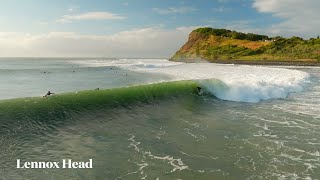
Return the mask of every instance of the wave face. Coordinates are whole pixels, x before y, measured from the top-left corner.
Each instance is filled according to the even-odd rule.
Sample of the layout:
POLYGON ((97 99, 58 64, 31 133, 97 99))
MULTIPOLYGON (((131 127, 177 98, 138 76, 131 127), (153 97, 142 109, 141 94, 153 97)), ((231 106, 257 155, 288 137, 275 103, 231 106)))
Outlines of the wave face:
POLYGON ((164 59, 155 60, 145 59, 121 59, 110 62, 96 61, 91 61, 85 62, 86 65, 97 66, 115 66, 134 71, 149 73, 159 73, 171 76, 173 81, 182 80, 196 80, 209 92, 221 99, 225 100, 243 102, 257 102, 264 100, 279 98, 286 98, 290 93, 301 92, 308 83, 310 77, 308 73, 296 70, 251 66, 224 65, 204 63, 196 63, 190 64, 172 62, 164 59))
POLYGON ((160 99, 165 97, 169 97, 177 95, 186 95, 194 94, 196 91, 197 83, 192 81, 181 81, 177 82, 170 82, 137 86, 100 90, 95 90, 81 91, 73 93, 68 93, 50 96, 46 98, 41 97, 23 98, 4 100, 0 101, 0 108, 1 114, 0 118, 1 126, 6 128, 15 122, 14 120, 28 119, 44 121, 50 119, 63 119, 71 114, 90 110, 94 110, 100 107, 107 109, 110 108, 127 106, 133 103, 148 103, 155 99, 160 99), (4 123, 8 121, 8 124, 4 123))

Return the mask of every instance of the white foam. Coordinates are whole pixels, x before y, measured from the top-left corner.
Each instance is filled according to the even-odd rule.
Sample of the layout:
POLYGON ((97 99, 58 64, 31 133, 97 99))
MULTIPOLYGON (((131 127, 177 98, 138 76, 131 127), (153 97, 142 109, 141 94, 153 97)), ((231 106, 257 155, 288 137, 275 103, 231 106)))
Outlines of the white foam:
MULTIPOLYGON (((185 170, 190 168, 185 164, 183 162, 180 158, 175 158, 171 156, 168 155, 164 156, 158 156, 153 154, 149 151, 145 151, 142 149, 138 147, 138 146, 142 143, 135 140, 135 136, 133 135, 131 135, 131 136, 128 140, 131 142, 129 146, 128 146, 129 148, 134 147, 134 149, 135 151, 143 154, 143 157, 149 156, 151 159, 155 159, 165 161, 173 167, 174 168, 170 171, 172 172, 185 170)), ((147 167, 150 164, 144 162, 142 163, 135 163, 140 167, 138 171, 132 172, 128 174, 127 175, 140 172, 140 174, 146 175, 140 179, 145 179, 147 176, 143 170, 143 168, 147 167)))
POLYGON ((100 59, 96 60, 92 59, 94 60, 84 60, 74 61, 70 61, 70 63, 76 63, 85 67, 96 67, 109 66, 113 66, 127 68, 139 67, 142 68, 155 68, 172 66, 182 64, 184 63, 180 63, 169 61, 165 59, 124 59, 106 60, 100 59))
POLYGON ((304 86, 309 81, 309 74, 301 71, 276 68, 249 66, 235 66, 206 63, 191 63, 187 64, 181 63, 176 63, 162 60, 166 66, 158 66, 162 63, 157 61, 157 67, 152 68, 137 66, 133 64, 130 68, 132 70, 153 73, 161 73, 169 75, 173 77, 173 80, 197 80, 209 91, 219 98, 225 100, 245 102, 257 102, 264 100, 275 98, 286 98, 289 94, 289 93, 302 91, 304 86))
POLYGON ((262 100, 266 100, 276 98, 286 98, 289 94, 289 93, 302 91, 309 78, 309 74, 301 71, 277 68, 251 66, 241 65, 243 66, 231 65, 233 66, 227 65, 208 63, 180 63, 169 61, 165 59, 119 59, 121 60, 107 61, 89 61, 86 63, 96 66, 116 66, 130 70, 149 73, 160 73, 168 75, 172 77, 172 80, 197 80, 205 89, 219 98, 225 100, 244 102, 258 102, 262 100))

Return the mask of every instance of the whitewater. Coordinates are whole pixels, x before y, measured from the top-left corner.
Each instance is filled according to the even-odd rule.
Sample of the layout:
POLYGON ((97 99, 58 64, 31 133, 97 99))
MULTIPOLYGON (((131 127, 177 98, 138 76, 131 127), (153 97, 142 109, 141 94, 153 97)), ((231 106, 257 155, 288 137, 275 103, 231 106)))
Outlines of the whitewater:
POLYGON ((188 63, 174 62, 164 59, 64 58, 0 58, 0 175, 4 179, 182 179, 320 179, 320 68, 312 67, 289 67, 230 65, 203 63, 188 63), (57 161, 70 158, 77 162, 93 159, 93 169, 16 169, 16 159, 23 161, 57 161), (57 94, 46 98, 42 97, 48 90, 57 94), (199 95, 198 86, 204 92, 199 95))
POLYGON ((123 68, 129 70, 140 72, 165 74, 171 76, 171 81, 186 80, 196 80, 209 92, 221 99, 226 100, 244 102, 258 102, 262 100, 266 100, 276 98, 286 98, 290 93, 297 92, 301 92, 308 83, 310 77, 308 73, 296 70, 291 70, 280 68, 273 68, 253 66, 248 66, 224 65, 204 63, 188 63, 172 62, 165 59, 122 59, 109 62, 93 61, 83 62, 83 64, 91 66, 114 66, 123 68))

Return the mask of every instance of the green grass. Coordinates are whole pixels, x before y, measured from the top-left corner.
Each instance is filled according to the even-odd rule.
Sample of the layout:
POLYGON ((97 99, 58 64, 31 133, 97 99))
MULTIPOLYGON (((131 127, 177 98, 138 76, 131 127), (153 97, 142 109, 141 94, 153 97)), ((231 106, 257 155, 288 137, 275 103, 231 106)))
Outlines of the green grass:
POLYGON ((192 44, 192 41, 188 42, 188 49, 179 50, 172 58, 173 60, 184 59, 195 59, 218 60, 230 60, 234 59, 251 60, 271 60, 278 61, 276 60, 291 61, 320 61, 320 38, 312 38, 307 40, 297 37, 287 38, 277 37, 271 38, 267 36, 254 34, 248 33, 250 34, 241 33, 224 29, 200 28, 192 32, 194 36, 206 34, 206 37, 199 42, 192 44), (262 39, 272 39, 272 42, 266 42, 262 39), (234 36, 235 33, 239 35, 234 36))

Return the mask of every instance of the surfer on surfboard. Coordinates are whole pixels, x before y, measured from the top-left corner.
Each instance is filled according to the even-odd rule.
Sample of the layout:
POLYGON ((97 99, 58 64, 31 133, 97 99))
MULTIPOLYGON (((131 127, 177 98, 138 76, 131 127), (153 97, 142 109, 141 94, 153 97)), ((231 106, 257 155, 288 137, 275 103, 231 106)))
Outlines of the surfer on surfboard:
POLYGON ((202 88, 198 86, 197 87, 197 92, 200 97, 203 93, 202 88))
POLYGON ((46 97, 54 94, 56 93, 52 93, 49 91, 46 93, 47 94, 42 97, 46 97))

